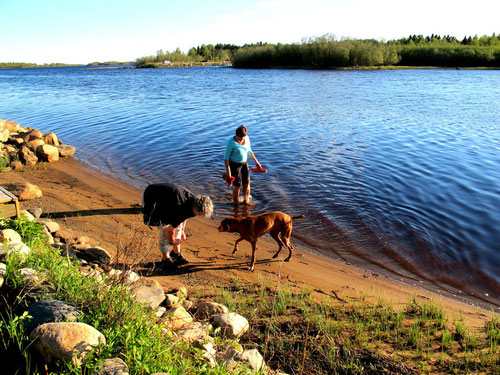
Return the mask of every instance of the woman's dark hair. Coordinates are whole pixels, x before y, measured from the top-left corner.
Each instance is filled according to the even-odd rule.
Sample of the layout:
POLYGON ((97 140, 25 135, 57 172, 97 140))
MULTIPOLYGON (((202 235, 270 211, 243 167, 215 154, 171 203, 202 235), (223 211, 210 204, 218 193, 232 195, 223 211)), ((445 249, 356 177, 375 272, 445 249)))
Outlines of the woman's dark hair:
POLYGON ((236 136, 241 137, 245 137, 247 134, 247 130, 245 126, 241 125, 236 130, 236 136))

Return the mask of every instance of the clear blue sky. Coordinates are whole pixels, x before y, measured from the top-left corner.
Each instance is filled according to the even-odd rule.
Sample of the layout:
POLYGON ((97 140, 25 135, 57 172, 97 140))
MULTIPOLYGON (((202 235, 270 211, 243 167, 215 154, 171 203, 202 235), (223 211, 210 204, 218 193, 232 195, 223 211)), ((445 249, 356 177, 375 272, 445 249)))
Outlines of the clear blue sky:
POLYGON ((109 0, 0 0, 0 62, 69 63, 87 63, 95 61, 130 61, 142 56, 153 55, 160 49, 171 51, 178 47, 185 53, 191 47, 203 44, 229 43, 239 45, 261 41, 275 43, 298 43, 304 38, 324 35, 329 32, 337 37, 370 38, 387 40, 405 37, 411 34, 430 34, 451 35, 461 39, 465 36, 500 34, 500 0, 477 0, 473 1, 451 0, 280 0, 109 0))

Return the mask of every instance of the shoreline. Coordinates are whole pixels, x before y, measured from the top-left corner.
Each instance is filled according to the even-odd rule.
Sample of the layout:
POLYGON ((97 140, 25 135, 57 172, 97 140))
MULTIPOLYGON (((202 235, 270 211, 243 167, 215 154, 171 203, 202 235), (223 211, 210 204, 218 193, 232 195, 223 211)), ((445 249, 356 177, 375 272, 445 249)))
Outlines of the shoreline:
MULTIPOLYGON (((463 317, 471 327, 482 327, 496 310, 446 295, 417 284, 413 285, 385 275, 380 275, 308 250, 296 241, 294 255, 289 263, 270 259, 275 250, 276 244, 268 235, 259 239, 255 272, 246 271, 250 255, 250 244, 242 242, 238 253, 231 255, 233 245, 236 238, 235 234, 218 232, 218 220, 194 218, 187 221, 187 241, 181 246, 190 263, 171 275, 152 275, 164 286, 182 282, 188 287, 213 286, 215 282, 231 284, 236 281, 259 285, 265 277, 275 282, 288 284, 292 287, 303 288, 305 284, 320 298, 326 295, 341 301, 375 301, 382 299, 393 304, 396 309, 404 307, 413 297, 423 301, 432 300, 443 308, 448 316, 463 317)), ((54 221, 59 223, 63 231, 88 236, 90 244, 102 246, 116 258, 118 247, 131 249, 139 239, 141 244, 128 259, 119 259, 138 267, 143 267, 143 272, 148 273, 148 267, 160 260, 156 231, 142 224, 142 216, 132 209, 140 202, 142 191, 127 182, 106 174, 79 160, 72 158, 48 164, 40 164, 36 167, 0 173, 1 185, 20 181, 29 182, 40 187, 44 196, 36 200, 21 202, 21 209, 41 207, 45 215, 55 215, 54 221)))

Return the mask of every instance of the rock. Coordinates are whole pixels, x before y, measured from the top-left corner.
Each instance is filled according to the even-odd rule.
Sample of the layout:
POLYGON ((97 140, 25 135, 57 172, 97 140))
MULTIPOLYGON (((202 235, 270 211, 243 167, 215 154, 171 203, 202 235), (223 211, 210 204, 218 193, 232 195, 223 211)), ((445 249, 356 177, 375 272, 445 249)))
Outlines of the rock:
POLYGON ((3 286, 4 282, 4 277, 6 273, 6 264, 4 263, 0 263, 0 289, 3 286))
POLYGON ((36 139, 40 139, 43 137, 43 133, 39 130, 35 129, 32 129, 27 133, 28 137, 28 141, 34 140, 36 139))
POLYGON ((31 200, 39 198, 43 196, 42 192, 38 186, 25 182, 19 182, 15 183, 7 184, 5 186, 7 190, 8 190, 19 198, 20 201, 27 200, 31 200))
POLYGON ((179 338, 184 341, 190 343, 197 341, 206 341, 211 339, 208 333, 209 325, 201 322, 192 322, 187 324, 186 324, 179 328, 176 332, 179 338))
POLYGON ((9 130, 10 133, 13 133, 18 131, 20 126, 19 123, 3 120, 0 119, 0 126, 9 130))
POLYGON ((128 367, 122 359, 118 358, 114 358, 110 359, 106 359, 102 364, 100 371, 94 373, 94 375, 128 375, 129 371, 128 367))
POLYGON ((28 141, 24 146, 30 149, 31 150, 36 151, 36 149, 40 146, 45 144, 46 143, 42 140, 44 139, 35 139, 28 141))
POLYGON ((19 272, 25 282, 31 285, 35 285, 39 283, 39 280, 38 273, 35 269, 27 267, 19 269, 19 272))
POLYGON ((222 360, 226 362, 227 368, 231 370, 234 369, 240 365, 243 364, 247 365, 250 370, 256 371, 260 371, 264 369, 265 363, 262 356, 257 349, 253 349, 240 352, 233 348, 229 348, 222 356, 222 360))
POLYGON ((21 161, 15 160, 11 162, 11 166, 12 170, 21 170, 23 167, 23 163, 21 161))
POLYGON ((184 286, 179 287, 179 288, 175 294, 178 298, 183 299, 187 298, 188 292, 187 288, 184 286))
POLYGON ((227 338, 240 337, 249 330, 249 324, 247 319, 242 316, 235 313, 229 313, 218 315, 214 317, 214 325, 221 328, 222 335, 227 338))
POLYGON ((192 345, 202 350, 202 358, 206 360, 210 363, 210 365, 212 368, 216 366, 216 351, 212 343, 211 342, 195 341, 192 345))
POLYGON ((158 281, 152 279, 142 278, 134 283, 131 292, 133 293, 135 301, 147 303, 154 311, 162 303, 165 298, 165 295, 161 286, 158 281))
POLYGON ((28 313, 32 318, 27 327, 28 331, 30 332, 37 327, 46 323, 56 323, 66 321, 76 321, 82 314, 82 312, 78 306, 66 302, 49 299, 43 299, 30 306, 28 313))
POLYGON ((164 319, 164 323, 167 328, 173 331, 175 331, 188 324, 193 322, 193 318, 183 307, 179 306, 180 307, 173 308, 167 311, 165 315, 168 316, 164 319))
POLYGON ((128 285, 133 283, 139 280, 140 276, 135 272, 128 270, 124 271, 111 268, 109 272, 108 273, 108 277, 110 277, 119 281, 120 283, 128 285))
POLYGON ((21 242, 13 242, 15 243, 6 244, 0 243, 0 259, 5 259, 7 255, 11 253, 11 252, 19 254, 23 259, 27 256, 28 256, 31 251, 31 250, 28 246, 21 242))
POLYGON ((76 243, 81 244, 85 244, 89 242, 90 240, 87 236, 83 235, 79 236, 75 239, 75 241, 76 243))
POLYGON ((75 366, 79 366, 88 355, 93 347, 105 344, 106 341, 104 335, 91 326, 84 323, 70 322, 62 323, 46 323, 39 326, 30 334, 30 339, 35 340, 34 347, 46 362, 50 363, 57 359, 66 362, 70 362, 75 366))
POLYGON ((60 228, 59 224, 51 220, 39 220, 38 222, 46 227, 50 233, 54 233, 60 230, 60 228))
POLYGON ((54 162, 59 160, 59 152, 57 147, 49 145, 44 144, 39 146, 36 149, 36 155, 42 160, 49 162, 54 162))
POLYGON ((166 294, 165 304, 168 308, 172 308, 178 306, 180 302, 178 297, 172 294, 166 294))
POLYGON ((159 318, 160 318, 166 313, 167 309, 165 307, 159 306, 157 309, 157 310, 155 315, 159 318))
POLYGON ((64 144, 60 144, 58 147, 59 153, 61 157, 69 157, 73 155, 75 153, 76 149, 74 146, 72 146, 64 144))
POLYGON ((43 210, 42 209, 38 207, 36 207, 28 209, 28 213, 29 211, 37 220, 40 217, 43 212, 43 210))
POLYGON ((22 238, 21 237, 15 230, 11 229, 2 229, 4 230, 0 230, 0 243, 17 243, 22 242, 22 238))
POLYGON ((215 302, 203 301, 198 303, 195 307, 195 316, 202 318, 208 318, 214 315, 228 314, 229 310, 226 306, 215 302))
POLYGON ((7 128, 1 127, 0 128, 0 142, 4 142, 3 143, 8 141, 10 134, 9 130, 7 128))
POLYGON ((47 227, 44 226, 42 232, 47 238, 47 243, 51 245, 55 243, 54 239, 52 235, 47 228, 47 227))
POLYGON ((27 210, 21 210, 20 214, 25 217, 26 220, 31 222, 35 221, 35 217, 27 210))
POLYGON ((181 303, 184 308, 188 311, 189 311, 193 308, 193 304, 194 305, 192 301, 188 300, 182 300, 182 302, 181 303))
POLYGON ((93 260, 98 262, 99 263, 109 265, 111 262, 111 255, 104 249, 98 246, 94 247, 91 247, 84 251, 82 255, 83 255, 86 260, 91 261, 93 260))
POLYGON ((18 147, 25 143, 25 141, 23 137, 18 135, 11 135, 9 138, 8 142, 18 147))
POLYGON ((42 138, 45 143, 49 145, 56 146, 56 148, 60 144, 58 139, 55 133, 51 132, 49 133, 47 133, 43 134, 43 138, 42 138))

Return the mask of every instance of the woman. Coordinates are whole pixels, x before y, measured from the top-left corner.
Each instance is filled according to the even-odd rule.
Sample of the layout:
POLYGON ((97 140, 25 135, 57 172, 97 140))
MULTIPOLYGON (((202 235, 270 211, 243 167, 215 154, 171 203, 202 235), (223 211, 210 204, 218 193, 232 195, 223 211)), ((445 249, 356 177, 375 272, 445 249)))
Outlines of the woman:
POLYGON ((159 247, 162 254, 162 266, 180 266, 189 262, 182 256, 180 245, 186 238, 185 232, 187 219, 192 217, 199 216, 210 217, 213 212, 213 207, 211 199, 207 196, 195 195, 183 187, 168 183, 162 183, 148 185, 143 194, 142 200, 143 210, 143 219, 145 224, 151 226, 157 226, 159 235, 159 247))
POLYGON ((241 126, 236 129, 236 135, 230 138, 226 146, 224 159, 226 170, 226 175, 229 183, 234 176, 234 181, 233 200, 235 205, 239 204, 239 197, 241 186, 243 186, 243 194, 244 204, 251 206, 255 206, 255 204, 250 201, 250 176, 248 164, 248 154, 255 162, 257 168, 261 169, 262 167, 255 156, 251 149, 249 137, 247 135, 247 130, 245 126, 241 126))

